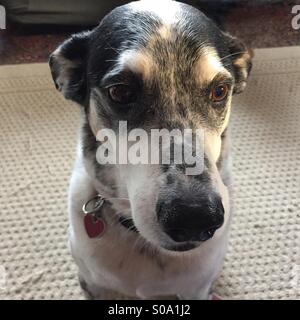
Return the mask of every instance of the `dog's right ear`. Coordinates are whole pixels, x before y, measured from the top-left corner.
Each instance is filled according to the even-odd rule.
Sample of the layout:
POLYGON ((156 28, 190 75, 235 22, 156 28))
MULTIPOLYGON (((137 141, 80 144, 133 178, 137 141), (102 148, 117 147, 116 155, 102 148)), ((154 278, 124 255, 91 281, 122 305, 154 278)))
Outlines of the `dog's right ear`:
POLYGON ((86 71, 88 51, 88 44, 90 33, 88 32, 84 32, 72 36, 60 45, 51 55, 49 61, 51 72, 56 88, 63 93, 66 99, 70 99, 80 104, 84 103, 87 93, 87 86, 86 71))
POLYGON ((232 61, 233 68, 235 79, 234 93, 241 93, 245 89, 248 77, 250 74, 252 67, 252 59, 254 55, 253 51, 247 47, 243 42, 227 33, 223 32, 224 37, 228 47, 230 53, 228 57, 230 57, 232 61))

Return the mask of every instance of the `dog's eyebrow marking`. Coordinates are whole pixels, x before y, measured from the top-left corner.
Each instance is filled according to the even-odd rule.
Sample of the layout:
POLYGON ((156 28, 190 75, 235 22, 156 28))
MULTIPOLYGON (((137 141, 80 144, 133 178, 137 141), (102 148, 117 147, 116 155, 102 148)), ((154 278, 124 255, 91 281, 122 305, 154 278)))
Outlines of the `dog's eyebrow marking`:
POLYGON ((201 84, 206 83, 210 83, 217 75, 222 73, 225 77, 226 75, 231 78, 230 72, 226 70, 222 63, 220 58, 217 53, 215 49, 211 47, 206 47, 200 52, 200 56, 197 63, 196 68, 196 73, 198 76, 199 81, 201 84))
POLYGON ((151 73, 154 67, 154 63, 152 57, 148 54, 147 54, 146 50, 140 49, 142 50, 127 50, 122 53, 119 58, 117 68, 120 70, 128 69, 135 73, 140 74, 142 75, 144 80, 150 79, 151 73))

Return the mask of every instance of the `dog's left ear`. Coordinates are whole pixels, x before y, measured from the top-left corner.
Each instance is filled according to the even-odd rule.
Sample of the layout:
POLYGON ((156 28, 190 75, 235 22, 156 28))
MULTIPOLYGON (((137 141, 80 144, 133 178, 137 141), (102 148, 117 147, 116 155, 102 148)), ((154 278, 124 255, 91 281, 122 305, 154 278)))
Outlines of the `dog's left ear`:
POLYGON ((82 105, 84 103, 87 92, 87 86, 86 71, 88 50, 89 32, 84 32, 72 36, 60 45, 51 55, 49 61, 51 72, 56 88, 63 93, 66 99, 72 100, 82 105))
POLYGON ((225 40, 229 49, 230 58, 232 61, 233 69, 234 73, 235 81, 234 93, 240 93, 246 88, 247 79, 250 74, 252 67, 252 59, 254 55, 253 51, 247 47, 243 42, 227 33, 223 33, 225 37, 225 40))

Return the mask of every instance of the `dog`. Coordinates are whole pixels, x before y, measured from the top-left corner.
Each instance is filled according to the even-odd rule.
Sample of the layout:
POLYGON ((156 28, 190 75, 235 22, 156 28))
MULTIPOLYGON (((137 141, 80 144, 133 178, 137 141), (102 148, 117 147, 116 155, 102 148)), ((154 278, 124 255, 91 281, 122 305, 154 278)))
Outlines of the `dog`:
POLYGON ((98 26, 93 30, 73 35, 59 46, 51 55, 49 62, 55 86, 64 96, 80 105, 81 113, 81 128, 76 161, 70 183, 69 196, 69 241, 72 254, 79 270, 79 282, 90 298, 105 299, 119 297, 149 299, 170 297, 184 299, 209 299, 213 285, 221 270, 226 250, 232 206, 229 141, 229 122, 232 96, 244 91, 252 64, 252 52, 241 41, 219 29, 216 24, 200 11, 192 6, 174 1, 151 1, 141 0, 118 7, 105 16, 98 26), (99 164, 96 156, 100 143, 97 137, 98 131, 105 127, 118 134, 117 129, 120 121, 127 121, 128 129, 141 128, 148 132, 152 129, 204 129, 204 166, 202 172, 196 175, 185 175, 186 164, 99 164))

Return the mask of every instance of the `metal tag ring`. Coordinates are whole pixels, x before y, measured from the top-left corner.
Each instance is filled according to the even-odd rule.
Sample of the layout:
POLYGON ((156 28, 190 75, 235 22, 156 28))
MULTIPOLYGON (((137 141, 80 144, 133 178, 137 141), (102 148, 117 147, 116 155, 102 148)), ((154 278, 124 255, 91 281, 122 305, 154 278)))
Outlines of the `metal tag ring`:
POLYGON ((101 195, 98 195, 89 200, 84 204, 82 209, 85 214, 91 214, 95 213, 99 211, 103 205, 105 201, 105 197, 104 199, 101 195), (93 202, 95 202, 95 206, 90 210, 88 210, 88 206, 93 202))

